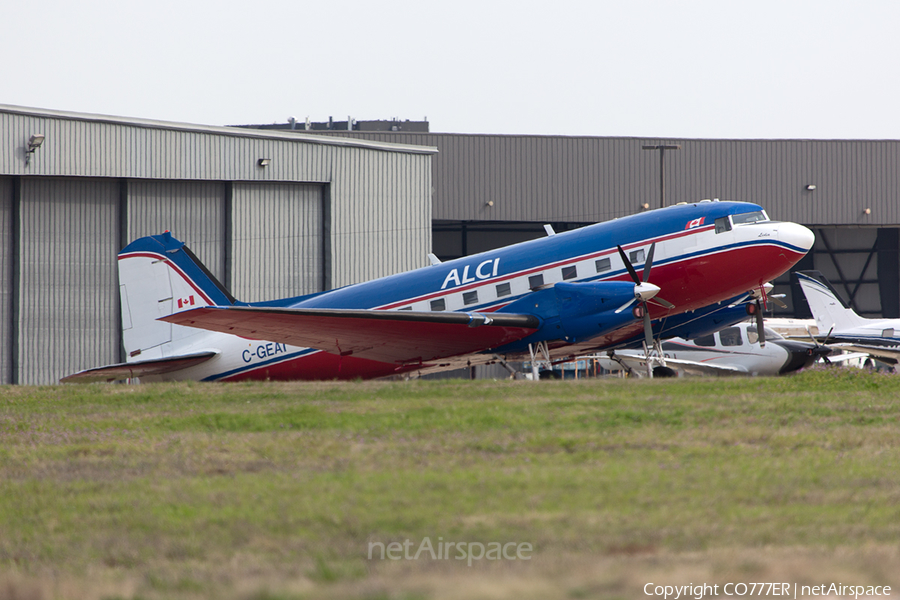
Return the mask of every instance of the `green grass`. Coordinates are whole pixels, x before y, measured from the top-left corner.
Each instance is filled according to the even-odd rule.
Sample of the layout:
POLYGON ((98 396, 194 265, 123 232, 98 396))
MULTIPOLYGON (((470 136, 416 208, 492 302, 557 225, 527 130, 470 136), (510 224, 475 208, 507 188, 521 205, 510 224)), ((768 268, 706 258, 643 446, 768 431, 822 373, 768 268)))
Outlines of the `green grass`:
POLYGON ((870 585, 899 584, 896 567, 900 520, 900 377, 849 370, 822 370, 779 379, 688 379, 675 381, 485 382, 451 381, 316 383, 114 385, 0 388, 0 596, 98 598, 261 598, 636 597, 645 581, 717 580, 743 573, 808 580, 839 574, 870 585), (465 542, 529 542, 535 549, 529 562, 401 561, 366 560, 369 542, 420 542, 424 537, 465 542))

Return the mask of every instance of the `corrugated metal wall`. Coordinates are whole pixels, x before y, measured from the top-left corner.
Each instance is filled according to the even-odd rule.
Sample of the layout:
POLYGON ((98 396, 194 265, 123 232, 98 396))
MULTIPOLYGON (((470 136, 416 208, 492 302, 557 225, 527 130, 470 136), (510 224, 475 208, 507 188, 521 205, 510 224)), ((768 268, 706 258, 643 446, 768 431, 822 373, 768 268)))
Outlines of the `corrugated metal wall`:
POLYGON ((136 180, 127 182, 128 210, 128 228, 127 237, 129 241, 148 235, 155 235, 169 230, 174 237, 186 243, 197 256, 218 279, 223 280, 225 271, 225 185, 220 182, 174 181, 136 180))
POLYGON ((322 290, 324 280, 323 233, 323 187, 316 185, 260 183, 236 183, 233 188, 232 277, 232 293, 238 299, 249 302, 269 300, 307 294, 322 290))
POLYGON ((119 354, 120 322, 117 293, 118 287, 115 256, 119 248, 119 188, 116 181, 102 180, 30 178, 22 180, 21 229, 26 232, 21 241, 21 303, 19 307, 19 353, 17 378, 19 382, 53 382, 47 375, 70 373, 87 367, 117 362, 119 354))
POLYGON ((11 313, 13 300, 12 295, 12 224, 13 182, 11 178, 0 177, 0 384, 6 384, 12 382, 11 313))
POLYGON ((406 156, 386 152, 364 155, 361 149, 346 148, 335 152, 335 175, 331 186, 331 233, 333 288, 428 265, 426 256, 431 248, 431 202, 420 202, 421 198, 432 197, 431 157, 422 155, 406 156))
POLYGON ((681 144, 681 150, 666 151, 666 203, 714 198, 751 201, 765 206, 773 218, 811 224, 884 226, 900 224, 900 141, 727 140, 465 135, 356 132, 334 132, 330 135, 433 146, 440 150, 434 158, 434 220, 469 220, 583 222, 604 220, 637 212, 643 203, 659 207, 659 152, 642 150, 643 145, 681 144), (805 190, 808 183, 817 186, 814 191, 805 190))

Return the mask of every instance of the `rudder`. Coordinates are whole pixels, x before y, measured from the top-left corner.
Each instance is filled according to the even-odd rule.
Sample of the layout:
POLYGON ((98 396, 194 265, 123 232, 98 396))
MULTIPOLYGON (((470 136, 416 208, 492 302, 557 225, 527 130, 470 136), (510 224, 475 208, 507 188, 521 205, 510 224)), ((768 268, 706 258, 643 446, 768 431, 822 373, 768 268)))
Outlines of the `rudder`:
POLYGON ((174 354, 204 333, 158 321, 162 317, 187 309, 212 305, 226 306, 235 304, 235 300, 188 248, 184 243, 166 232, 160 235, 144 237, 134 241, 119 253, 118 259, 123 341, 129 361, 164 357, 174 354))
POLYGON ((865 325, 868 320, 860 316, 845 304, 831 285, 819 271, 801 271, 794 274, 803 291, 810 309, 819 329, 819 334, 825 334, 833 329, 835 331, 842 331, 865 325))

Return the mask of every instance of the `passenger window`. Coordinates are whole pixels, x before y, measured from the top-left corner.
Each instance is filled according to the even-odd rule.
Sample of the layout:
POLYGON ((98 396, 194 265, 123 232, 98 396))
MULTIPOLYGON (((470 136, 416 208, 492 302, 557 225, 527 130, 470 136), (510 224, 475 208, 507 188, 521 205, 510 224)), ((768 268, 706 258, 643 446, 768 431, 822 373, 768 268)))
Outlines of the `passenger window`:
POLYGON ((539 274, 537 275, 531 276, 528 278, 529 286, 532 289, 540 287, 544 284, 543 274, 539 274))
POLYGON ((743 344, 740 329, 736 327, 730 327, 720 331, 719 334, 721 342, 723 346, 739 346, 743 344))
POLYGON ((611 266, 610 259, 608 258, 602 258, 595 261, 595 266, 597 274, 598 273, 610 270, 611 266))
POLYGON ((413 307, 411 306, 407 306, 399 309, 397 310, 406 311, 412 311, 413 307))
POLYGON ((464 292, 463 299, 464 305, 474 304, 478 302, 478 297, 477 290, 472 290, 474 291, 464 292))
POLYGON ((441 298, 440 299, 432 300, 430 304, 432 311, 442 311, 446 310, 445 299, 441 298))
POLYGON ((695 345, 705 347, 711 347, 715 346, 715 342, 714 335, 710 334, 711 335, 702 336, 695 339, 693 341, 695 345))
POLYGON ((728 231, 732 230, 731 224, 728 217, 726 216, 724 217, 720 217, 715 220, 715 233, 717 234, 728 231))
POLYGON ((645 262, 645 253, 643 249, 633 251, 629 253, 629 258, 632 264, 636 264, 645 262))
POLYGON ((572 266, 562 267, 562 276, 563 280, 567 280, 577 278, 577 266, 571 265, 572 266))
POLYGON ((510 283, 507 282, 496 285, 496 293, 498 298, 506 296, 511 294, 510 283))

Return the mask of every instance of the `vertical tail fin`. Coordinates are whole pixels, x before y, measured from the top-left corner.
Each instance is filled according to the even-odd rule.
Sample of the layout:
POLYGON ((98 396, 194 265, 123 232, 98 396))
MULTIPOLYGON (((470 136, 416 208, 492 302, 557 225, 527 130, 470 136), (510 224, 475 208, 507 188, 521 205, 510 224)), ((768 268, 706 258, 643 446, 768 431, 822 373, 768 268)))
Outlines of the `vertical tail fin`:
POLYGON ((841 300, 835 289, 819 271, 803 271, 793 273, 806 298, 813 316, 816 321, 820 334, 824 334, 832 330, 838 332, 864 325, 870 320, 860 316, 841 300))
POLYGON ((158 321, 161 317, 194 307, 213 305, 232 305, 236 301, 187 247, 184 243, 176 239, 167 232, 160 235, 144 237, 134 241, 119 253, 118 260, 122 318, 123 341, 129 360, 159 358, 177 354, 200 337, 208 334, 158 321))

